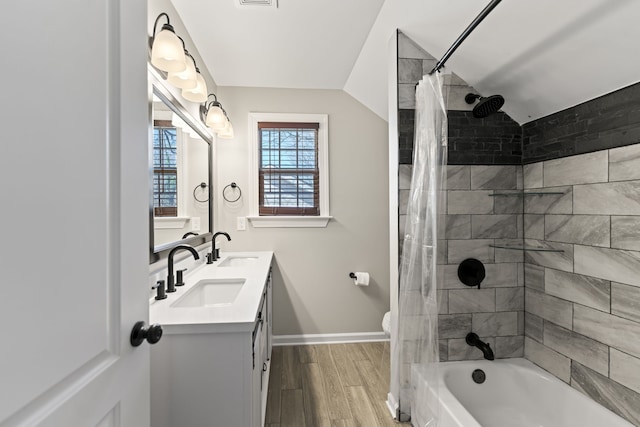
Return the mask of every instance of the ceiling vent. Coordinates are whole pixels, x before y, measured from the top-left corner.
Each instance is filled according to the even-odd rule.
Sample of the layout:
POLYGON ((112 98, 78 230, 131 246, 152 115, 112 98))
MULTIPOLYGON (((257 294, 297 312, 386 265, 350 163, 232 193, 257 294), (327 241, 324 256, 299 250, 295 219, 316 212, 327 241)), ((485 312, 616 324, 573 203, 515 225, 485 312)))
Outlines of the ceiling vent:
POLYGON ((278 8, 278 0, 236 0, 236 5, 242 8, 255 8, 257 9, 278 8))

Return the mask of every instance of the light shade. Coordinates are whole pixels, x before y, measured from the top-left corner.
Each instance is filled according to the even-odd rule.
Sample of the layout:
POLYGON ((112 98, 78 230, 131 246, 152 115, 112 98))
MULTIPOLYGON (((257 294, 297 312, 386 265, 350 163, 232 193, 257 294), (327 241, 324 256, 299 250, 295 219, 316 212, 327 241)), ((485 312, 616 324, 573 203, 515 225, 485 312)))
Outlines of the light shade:
POLYGON ((222 109, 219 105, 212 104, 209 108, 206 118, 206 125, 214 129, 218 128, 225 125, 226 119, 225 115, 222 109))
POLYGON ((193 102, 200 103, 206 102, 207 98, 207 90, 206 83, 204 79, 200 73, 196 71, 196 78, 197 84, 195 88, 191 89, 182 89, 182 96, 186 99, 193 102))
POLYGON ((221 138, 226 139, 230 139, 234 138, 234 132, 233 127, 229 121, 227 121, 228 126, 224 127, 226 128, 219 132, 218 131, 218 136, 221 138))
POLYGON ((169 72, 179 72, 185 70, 187 66, 185 59, 184 48, 182 42, 175 33, 171 25, 165 24, 160 32, 154 37, 153 42, 151 56, 151 63, 158 69, 169 72))
POLYGON ((168 75, 167 81, 176 87, 182 89, 192 89, 196 88, 197 84, 197 75, 194 62, 189 56, 185 54, 186 68, 185 70, 177 72, 170 72, 168 75))

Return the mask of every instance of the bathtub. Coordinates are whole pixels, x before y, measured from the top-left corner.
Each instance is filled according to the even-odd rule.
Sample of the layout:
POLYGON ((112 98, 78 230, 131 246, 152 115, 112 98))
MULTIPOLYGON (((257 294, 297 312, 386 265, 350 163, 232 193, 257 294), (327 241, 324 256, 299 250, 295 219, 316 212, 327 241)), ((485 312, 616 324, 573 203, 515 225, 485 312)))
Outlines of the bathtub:
MULTIPOLYGON (((438 427, 633 427, 633 425, 527 360, 523 359, 505 359, 493 361, 478 361, 444 362, 438 365, 439 417, 438 427), (477 369, 484 371, 486 378, 485 383, 477 384, 472 379, 472 372, 477 369)), ((411 372, 415 390, 421 396, 429 397, 433 391, 428 388, 425 379, 431 376, 430 368, 416 365, 411 372)), ((416 405, 412 409, 412 422, 414 427, 424 427, 430 418, 428 405, 416 405)))

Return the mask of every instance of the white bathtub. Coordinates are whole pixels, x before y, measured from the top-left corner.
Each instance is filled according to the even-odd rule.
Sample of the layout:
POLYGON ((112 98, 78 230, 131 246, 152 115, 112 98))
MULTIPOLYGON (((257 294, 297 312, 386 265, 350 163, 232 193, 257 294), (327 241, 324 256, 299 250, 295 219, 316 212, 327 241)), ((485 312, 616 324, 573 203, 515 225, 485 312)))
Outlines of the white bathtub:
MULTIPOLYGON (((440 407, 438 427, 633 427, 633 425, 525 359, 506 359, 493 361, 469 361, 440 363, 438 367, 438 386, 440 407), (486 373, 486 381, 479 385, 472 380, 472 372, 478 368, 486 373)), ((425 396, 430 392, 424 380, 431 375, 426 367, 414 367, 412 376, 419 381, 413 385, 425 396)), ((412 408, 412 422, 414 427, 424 427, 429 418, 427 405, 412 408)))

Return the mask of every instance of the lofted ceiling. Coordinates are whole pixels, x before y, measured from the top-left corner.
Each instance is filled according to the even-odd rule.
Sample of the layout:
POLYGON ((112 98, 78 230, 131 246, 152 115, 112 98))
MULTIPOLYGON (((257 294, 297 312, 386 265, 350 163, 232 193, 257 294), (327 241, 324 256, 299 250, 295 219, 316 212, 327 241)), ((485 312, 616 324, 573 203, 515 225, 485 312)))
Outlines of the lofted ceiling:
MULTIPOLYGON (((300 88, 343 89, 383 118, 387 117, 389 41, 398 28, 438 59, 490 0, 279 0, 279 8, 242 8, 236 5, 239 0, 171 0, 189 31, 210 72, 220 86, 247 86, 300 88)), ((483 95, 502 94, 506 100, 503 110, 520 123, 531 121, 640 81, 640 0, 503 0, 469 37, 449 60, 444 71, 453 71, 483 95)))

